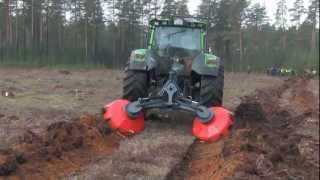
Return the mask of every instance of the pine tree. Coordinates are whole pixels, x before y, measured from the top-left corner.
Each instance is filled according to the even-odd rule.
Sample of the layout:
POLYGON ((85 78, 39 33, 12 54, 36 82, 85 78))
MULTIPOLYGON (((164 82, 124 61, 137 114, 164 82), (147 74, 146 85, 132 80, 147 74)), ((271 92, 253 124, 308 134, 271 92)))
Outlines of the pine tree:
POLYGON ((311 0, 311 3, 308 9, 308 14, 307 21, 311 23, 314 27, 318 24, 319 20, 319 0, 311 0))
POLYGON ((105 28, 104 22, 103 11, 102 7, 101 0, 94 0, 94 5, 93 20, 92 24, 93 23, 94 30, 93 43, 94 48, 93 49, 93 54, 92 52, 95 61, 101 63, 103 63, 102 59, 100 56, 102 49, 101 45, 100 41, 101 42, 100 38, 101 38, 105 28))
POLYGON ((284 30, 286 28, 287 22, 286 15, 287 17, 287 9, 286 0, 279 0, 277 4, 277 8, 275 16, 276 20, 276 25, 277 25, 282 29, 284 30))
POLYGON ((317 27, 319 20, 319 0, 312 0, 310 5, 308 9, 308 13, 307 22, 309 22, 312 26, 311 38, 310 43, 310 52, 311 54, 315 54, 316 48, 316 35, 317 27))
POLYGON ((277 3, 276 20, 276 24, 279 28, 280 26, 281 33, 280 42, 281 46, 281 50, 279 54, 279 64, 284 64, 286 60, 286 54, 285 54, 287 47, 287 36, 286 32, 287 20, 286 18, 287 14, 287 9, 286 0, 279 0, 279 2, 277 3))
POLYGON ((165 0, 164 3, 161 14, 161 16, 165 16, 169 17, 172 16, 177 15, 177 2, 174 1, 176 0, 165 0))
MULTIPOLYGON (((3 26, 0 26, 0 63, 3 58, 3 47, 5 46, 4 37, 2 33, 4 31, 3 26)), ((3 2, 0 2, 0 24, 4 24, 3 17, 3 15, 4 11, 3 13, 4 6, 3 2)))
POLYGON ((214 14, 217 11, 215 11, 217 7, 217 5, 218 5, 216 0, 202 0, 201 3, 198 8, 198 13, 196 13, 200 16, 204 17, 213 18, 214 14))
POLYGON ((188 0, 181 0, 177 2, 177 15, 182 16, 188 16, 190 15, 188 7, 187 3, 188 5, 188 0))
POLYGON ((217 19, 217 14, 218 4, 217 0, 202 0, 200 5, 198 6, 197 15, 197 16, 201 17, 208 18, 208 21, 210 25, 209 27, 210 30, 212 26, 211 25, 215 24, 215 20, 217 19))
POLYGON ((296 0, 294 3, 294 4, 293 8, 289 9, 290 14, 292 18, 291 17, 291 22, 295 25, 296 25, 297 28, 301 25, 302 19, 303 16, 306 11, 303 4, 304 3, 303 0, 296 0))
POLYGON ((11 24, 11 0, 4 0, 4 9, 3 7, 4 11, 4 32, 5 42, 9 44, 11 44, 12 35, 12 31, 11 29, 12 25, 11 24))
POLYGON ((63 48, 64 40, 64 25, 66 20, 65 17, 65 12, 66 10, 64 6, 65 4, 65 0, 51 0, 51 2, 49 6, 49 19, 47 20, 51 20, 50 25, 52 31, 50 32, 54 39, 58 41, 55 43, 56 49, 59 53, 63 48))
POLYGON ((253 5, 248 11, 246 23, 249 27, 254 27, 256 31, 260 30, 263 25, 266 24, 267 20, 268 20, 266 11, 266 7, 262 6, 258 3, 257 3, 253 5))
POLYGON ((95 4, 94 17, 94 23, 97 25, 103 25, 104 23, 104 17, 101 0, 95 0, 95 4))

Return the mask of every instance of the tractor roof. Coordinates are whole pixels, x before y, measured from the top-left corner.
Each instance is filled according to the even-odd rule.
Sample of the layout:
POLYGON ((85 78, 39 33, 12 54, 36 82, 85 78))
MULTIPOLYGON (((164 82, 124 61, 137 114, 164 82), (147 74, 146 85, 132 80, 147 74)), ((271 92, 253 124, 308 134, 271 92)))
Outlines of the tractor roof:
POLYGON ((207 29, 208 23, 203 19, 195 17, 172 17, 168 18, 155 18, 150 21, 150 25, 155 26, 172 26, 181 27, 194 28, 207 29))

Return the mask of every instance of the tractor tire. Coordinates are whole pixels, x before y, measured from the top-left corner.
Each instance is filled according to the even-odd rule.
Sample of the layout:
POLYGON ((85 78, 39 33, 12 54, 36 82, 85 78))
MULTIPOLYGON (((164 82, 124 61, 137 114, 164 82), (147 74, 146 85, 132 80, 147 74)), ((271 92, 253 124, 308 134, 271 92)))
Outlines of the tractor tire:
POLYGON ((222 65, 219 70, 219 75, 217 76, 202 76, 201 79, 200 99, 200 104, 208 107, 215 106, 222 106, 223 102, 223 98, 224 78, 224 69, 222 65))
POLYGON ((132 102, 137 100, 140 98, 146 97, 147 96, 148 88, 148 82, 147 73, 145 72, 140 71, 126 70, 125 73, 125 77, 123 83, 123 98, 128 100, 132 102))

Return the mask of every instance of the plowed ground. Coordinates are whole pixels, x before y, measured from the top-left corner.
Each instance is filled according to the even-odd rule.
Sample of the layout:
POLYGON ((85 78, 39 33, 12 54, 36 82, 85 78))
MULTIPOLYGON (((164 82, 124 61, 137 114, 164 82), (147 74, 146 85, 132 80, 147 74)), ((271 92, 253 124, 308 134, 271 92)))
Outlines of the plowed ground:
POLYGON ((226 81, 226 106, 235 111, 235 122, 229 137, 213 143, 204 143, 195 141, 190 132, 192 117, 187 115, 174 112, 168 112, 163 116, 149 116, 152 122, 148 122, 144 132, 136 136, 126 139, 109 130, 95 109, 114 98, 118 98, 121 87, 121 73, 106 71, 73 72, 69 73, 58 71, 44 71, 36 70, 28 73, 20 70, 14 70, 15 74, 2 70, 0 74, 0 90, 12 91, 15 97, 0 97, 0 140, 4 142, 0 151, 0 179, 201 179, 319 179, 319 148, 319 106, 318 81, 299 79, 287 80, 282 84, 282 80, 263 76, 250 76, 242 74, 228 74, 226 81), (88 112, 95 115, 82 115, 88 112), (39 75, 39 80, 32 80, 39 75), (111 77, 105 78, 105 73, 111 77), (262 90, 254 92, 257 88, 262 90))
POLYGON ((303 79, 293 79, 287 81, 279 87, 258 91, 252 95, 242 98, 242 102, 237 108, 235 112, 236 122, 229 138, 216 143, 204 143, 196 142, 189 151, 182 165, 177 167, 170 179, 193 179, 197 180, 216 179, 313 179, 319 179, 319 99, 315 82, 303 79))

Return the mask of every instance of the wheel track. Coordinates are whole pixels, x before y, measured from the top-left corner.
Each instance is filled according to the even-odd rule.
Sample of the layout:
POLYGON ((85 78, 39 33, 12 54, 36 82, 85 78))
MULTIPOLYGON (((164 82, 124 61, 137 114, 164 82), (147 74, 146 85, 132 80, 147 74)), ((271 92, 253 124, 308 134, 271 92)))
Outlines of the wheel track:
MULTIPOLYGON (((145 131, 133 137, 117 141, 120 144, 113 147, 112 153, 105 153, 97 159, 94 155, 99 155, 99 153, 89 153, 99 151, 86 151, 81 148, 72 150, 63 154, 55 159, 47 160, 41 160, 42 164, 48 161, 52 169, 48 168, 41 169, 38 165, 40 175, 35 178, 22 173, 28 173, 28 168, 21 172, 25 165, 18 167, 17 172, 14 172, 13 177, 23 179, 29 179, 27 177, 34 179, 58 179, 64 176, 64 179, 144 179, 184 179, 187 172, 190 173, 190 160, 194 163, 192 165, 196 170, 191 173, 200 174, 204 176, 193 176, 205 179, 216 177, 229 177, 243 161, 243 155, 242 148, 252 151, 251 143, 243 143, 252 132, 251 130, 242 129, 242 131, 236 131, 231 140, 214 143, 208 143, 202 144, 194 139, 191 135, 192 117, 184 114, 173 112, 170 119, 160 118, 167 120, 159 121, 147 122, 145 131), (75 164, 71 170, 59 174, 57 166, 64 163, 75 164), (224 150, 226 142, 230 144, 232 148, 224 150), (204 165, 208 165, 207 169, 201 169, 204 165), (58 163, 51 163, 56 161, 61 161, 58 163), (71 175, 67 175, 72 172, 76 172, 71 175), (211 148, 213 151, 206 151, 211 148), (78 155, 78 158, 71 158, 78 155), (82 161, 79 165, 77 161, 82 161), (197 168, 197 164, 200 164, 197 168)), ((93 149, 99 149, 104 147, 92 143, 87 143, 93 149)), ((88 127, 96 125, 89 122, 88 127)), ((266 160, 262 158, 261 163, 266 160)), ((260 151, 258 148, 253 151, 260 151)), ((113 138, 108 138, 111 142, 113 138)), ((3 179, 11 179, 6 177, 3 179)), ((286 88, 286 86, 281 87, 286 88)))

